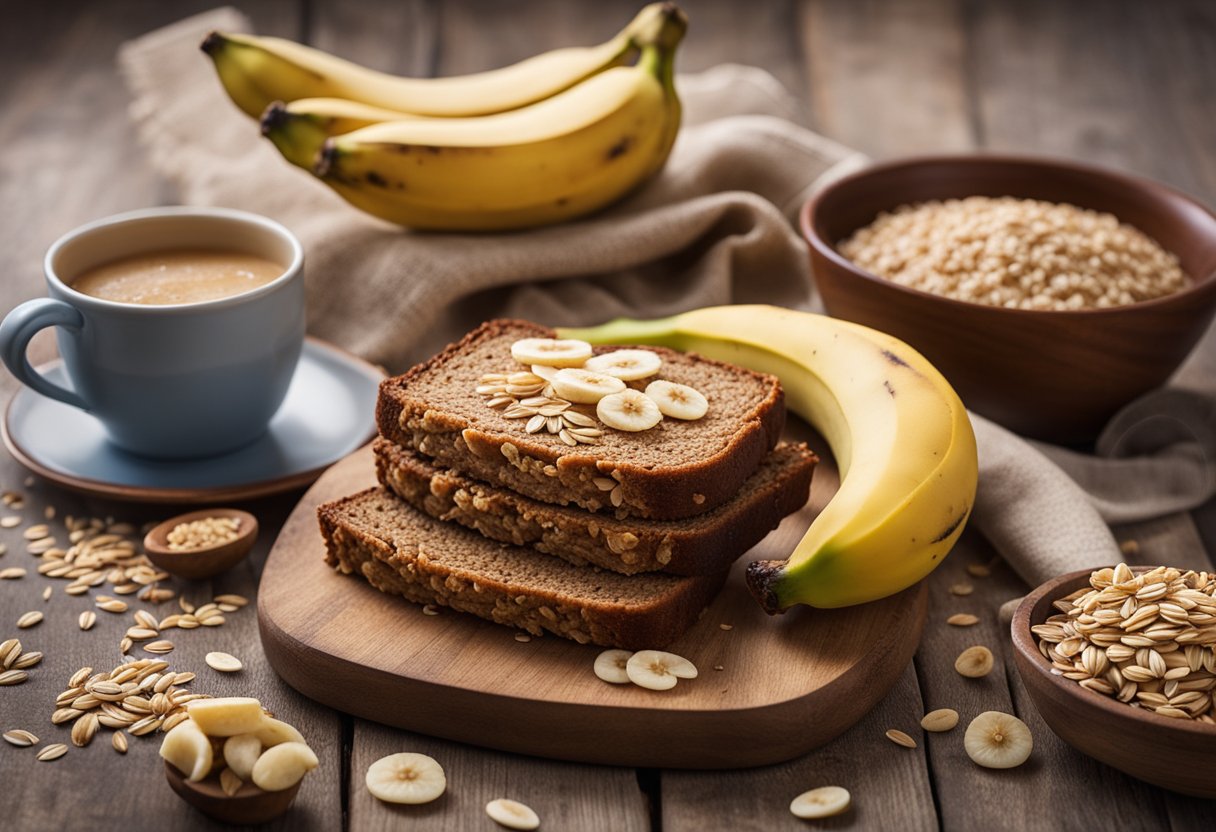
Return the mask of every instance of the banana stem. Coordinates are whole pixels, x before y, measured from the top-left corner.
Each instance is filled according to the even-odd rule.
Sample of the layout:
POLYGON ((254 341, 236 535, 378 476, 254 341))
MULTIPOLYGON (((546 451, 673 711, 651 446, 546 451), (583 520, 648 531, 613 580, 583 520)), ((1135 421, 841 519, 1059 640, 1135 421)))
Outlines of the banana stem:
POLYGON ((643 13, 632 29, 631 38, 638 47, 655 46, 671 51, 678 45, 687 30, 688 18, 674 2, 663 2, 647 8, 649 14, 643 13))
POLYGON ((641 50, 637 66, 660 81, 667 95, 674 96, 674 62, 676 50, 687 29, 687 19, 674 3, 664 3, 657 18, 633 39, 641 50))

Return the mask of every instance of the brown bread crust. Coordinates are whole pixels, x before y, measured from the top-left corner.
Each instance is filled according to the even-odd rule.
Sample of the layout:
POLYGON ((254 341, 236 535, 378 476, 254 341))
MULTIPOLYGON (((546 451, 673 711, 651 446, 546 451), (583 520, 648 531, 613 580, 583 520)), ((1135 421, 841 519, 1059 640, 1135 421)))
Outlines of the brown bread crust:
POLYGON ((380 483, 417 509, 443 521, 455 522, 497 541, 525 545, 580 565, 593 564, 625 575, 658 571, 681 576, 720 573, 779 524, 782 518, 806 504, 816 457, 805 445, 779 445, 766 458, 735 499, 699 517, 678 521, 615 518, 602 512, 594 515, 577 508, 551 505, 468 478, 382 438, 374 442, 377 476, 380 483))
POLYGON ((413 602, 444 606, 537 635, 548 632, 577 641, 634 650, 663 646, 678 637, 713 599, 725 580, 725 574, 688 578, 663 575, 625 576, 579 567, 530 549, 499 544, 454 524, 445 524, 416 511, 379 486, 318 507, 318 518, 327 549, 326 563, 345 574, 357 573, 382 592, 400 595, 413 602))
MULTIPOLYGON (((381 384, 376 419, 382 436, 400 445, 409 447, 457 471, 544 502, 577 505, 590 511, 608 510, 620 517, 678 519, 705 513, 732 498, 779 439, 785 420, 783 393, 777 378, 697 356, 651 346, 666 363, 659 377, 678 381, 695 377, 728 390, 729 400, 719 400, 709 391, 711 414, 695 423, 666 420, 652 430, 631 434, 606 429, 607 437, 598 445, 565 446, 555 435, 525 433, 520 419, 511 424, 472 393, 481 373, 524 369, 511 361, 510 343, 525 337, 554 337, 554 331, 525 321, 490 320, 431 359, 381 384), (678 437, 686 459, 675 464, 655 461, 656 451, 668 437, 678 437), (593 480, 611 478, 620 484, 620 505, 615 507, 593 480), (450 395, 459 405, 445 408, 433 401, 436 390, 450 395)), ((599 346, 597 354, 614 350, 599 346)))

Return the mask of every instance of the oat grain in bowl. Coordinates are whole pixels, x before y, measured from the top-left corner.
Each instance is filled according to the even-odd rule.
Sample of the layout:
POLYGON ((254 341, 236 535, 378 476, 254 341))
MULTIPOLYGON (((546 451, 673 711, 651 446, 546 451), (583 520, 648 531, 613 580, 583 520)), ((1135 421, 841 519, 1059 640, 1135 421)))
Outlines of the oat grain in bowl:
POLYGON ((1030 628, 1038 637, 1038 651, 1052 663, 1052 673, 1074 681, 1091 691, 1164 716, 1216 724, 1212 695, 1216 685, 1216 574, 1159 567, 1136 575, 1124 564, 1092 572, 1090 585, 1052 603, 1061 612, 1030 628))
POLYGON ((855 264, 897 284, 964 301, 1002 307, 1039 310, 1069 310, 1121 306, 1165 296, 1185 288, 1187 281, 1177 258, 1144 233, 1107 213, 1039 200, 974 196, 966 198, 903 205, 881 215, 838 245, 840 252, 855 264))
POLYGON ((238 537, 240 529, 240 519, 235 517, 214 516, 178 524, 167 535, 168 548, 175 551, 186 551, 214 547, 230 542, 238 537))

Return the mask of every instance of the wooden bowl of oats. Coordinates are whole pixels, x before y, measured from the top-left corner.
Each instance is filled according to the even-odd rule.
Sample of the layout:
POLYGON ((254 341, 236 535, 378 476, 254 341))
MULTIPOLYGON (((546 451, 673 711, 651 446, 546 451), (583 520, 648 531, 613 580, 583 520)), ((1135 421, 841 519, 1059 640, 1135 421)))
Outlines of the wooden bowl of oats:
POLYGON ((210 578, 231 568, 247 556, 257 539, 258 525, 256 517, 245 511, 229 508, 214 508, 196 511, 172 517, 151 529, 144 538, 144 549, 150 560, 158 567, 176 576, 193 580, 210 578))
POLYGON ((917 348, 947 376, 968 407, 1020 433, 1054 441, 1090 441, 1123 405, 1164 383, 1196 344, 1216 314, 1216 216, 1198 201, 1168 186, 1103 168, 1061 160, 997 155, 955 155, 913 158, 878 164, 827 185, 804 206, 801 218, 815 280, 830 314, 890 333, 917 348))
POLYGON ((1141 585, 1122 584, 1144 596, 1115 592, 1089 613, 1094 620, 1065 615, 1054 603, 1078 591, 1103 590, 1090 584, 1096 570, 1077 571, 1047 582, 1026 596, 1015 612, 1011 627, 1016 668, 1043 720, 1060 738, 1083 753, 1139 779, 1173 791, 1204 798, 1216 798, 1216 723, 1195 719, 1196 711, 1210 719, 1216 714, 1210 700, 1216 682, 1211 643, 1197 644, 1184 636, 1186 646, 1170 647, 1178 637, 1169 631, 1208 630, 1201 642, 1216 636, 1216 623, 1183 624, 1189 613, 1168 594, 1156 598, 1161 582, 1149 577, 1151 567, 1121 567, 1141 585), (1077 643, 1065 644, 1068 634, 1057 615, 1091 628, 1077 643), (1052 661, 1051 646, 1073 655, 1052 661), (1198 671, 1186 664, 1198 656, 1198 671), (1163 609, 1170 619, 1160 618, 1163 609), (1062 669, 1071 664, 1071 674, 1062 669))

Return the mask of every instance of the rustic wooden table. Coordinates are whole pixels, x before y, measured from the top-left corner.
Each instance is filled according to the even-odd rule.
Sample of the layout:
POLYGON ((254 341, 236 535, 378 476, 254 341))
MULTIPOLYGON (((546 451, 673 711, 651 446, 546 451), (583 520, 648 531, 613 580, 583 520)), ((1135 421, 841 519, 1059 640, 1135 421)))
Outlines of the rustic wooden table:
MULTIPOLYGON (((303 728, 322 760, 281 829, 494 829, 482 809, 488 799, 509 794, 535 807, 549 830, 801 829, 786 807, 793 796, 814 785, 841 784, 854 794, 855 809, 815 828, 894 829, 1213 829, 1216 805, 1148 787, 1081 755, 1057 740, 1039 719, 1012 665, 1007 636, 995 615, 999 604, 1027 588, 1000 563, 965 599, 947 593, 970 563, 988 563, 994 553, 971 533, 931 579, 931 618, 917 657, 879 708, 834 743, 803 758, 758 770, 711 773, 603 768, 519 757, 391 730, 317 706, 283 685, 263 661, 253 609, 231 614, 223 627, 179 634, 172 665, 200 672, 194 688, 220 695, 255 692, 283 718, 303 728), (914 751, 895 746, 882 735, 893 726, 919 736, 918 719, 928 709, 949 706, 968 717, 989 708, 1017 713, 1029 723, 1037 745, 1028 765, 999 773, 972 766, 962 750, 961 731, 925 737, 914 751), (372 800, 361 782, 367 765, 382 755, 407 748, 441 759, 449 775, 449 793, 435 805, 396 809, 372 800), (988 644, 1004 660, 982 681, 963 680, 951 668, 958 651, 972 643, 988 644), (243 674, 223 677, 202 663, 209 649, 224 649, 245 659, 243 674), (982 623, 967 630, 944 626, 947 614, 974 611, 982 623)), ((1216 86, 1216 8, 1204 0, 1153 3, 945 0, 752 0, 746 3, 687 0, 693 27, 680 61, 685 71, 733 60, 767 67, 805 102, 805 123, 833 138, 878 156, 976 148, 1046 152, 1101 162, 1160 179, 1216 203, 1216 127, 1211 90, 1216 86)), ((114 67, 115 48, 124 40, 213 5, 214 0, 110 0, 21 4, 9 1, 0 20, 0 206, 0 309, 42 294, 41 254, 58 235, 85 221, 122 210, 175 201, 145 159, 126 116, 127 96, 114 67)), ((345 0, 251 0, 242 4, 260 31, 300 39, 381 68, 408 74, 453 74, 504 64, 554 45, 596 42, 629 17, 640 1, 526 3, 345 0)), ((78 666, 112 667, 129 617, 100 613, 96 628, 82 633, 75 619, 92 601, 62 593, 66 583, 37 575, 20 532, 53 505, 58 515, 113 517, 142 523, 165 510, 82 498, 31 478, 6 453, 0 461, 0 487, 25 494, 22 526, 0 530, 0 567, 27 566, 28 577, 0 582, 0 639, 15 635, 46 656, 23 685, 0 689, 1 727, 31 729, 46 742, 68 742, 66 730, 49 723, 54 697, 78 666), (34 608, 47 614, 41 625, 17 631, 16 617, 34 608)), ((125 759, 113 753, 105 739, 51 763, 34 762, 31 751, 0 745, 0 816, 6 829, 202 829, 213 825, 187 808, 164 786, 154 738, 134 739, 125 759)), ((253 558, 215 582, 170 585, 196 603, 223 591, 255 596, 260 567, 273 536, 298 494, 252 503, 265 529, 253 558)), ((1171 560, 1162 542, 1199 531, 1216 552, 1216 505, 1173 520, 1166 536, 1158 523, 1118 531, 1140 542, 1139 562, 1171 560)), ((52 355, 50 338, 39 337, 34 357, 52 355)), ((7 400, 17 387, 5 372, 0 393, 7 400)))

